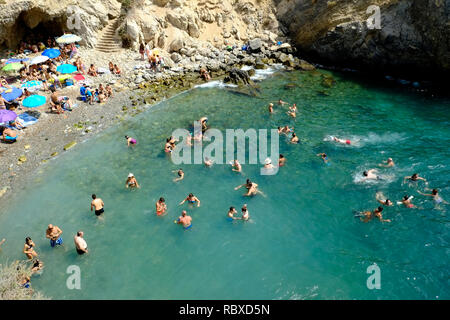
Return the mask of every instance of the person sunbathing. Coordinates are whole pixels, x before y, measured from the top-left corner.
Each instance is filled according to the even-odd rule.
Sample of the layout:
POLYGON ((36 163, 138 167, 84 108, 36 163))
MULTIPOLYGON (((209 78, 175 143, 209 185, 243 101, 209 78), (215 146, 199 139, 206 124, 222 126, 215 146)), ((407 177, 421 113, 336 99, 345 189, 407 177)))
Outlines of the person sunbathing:
POLYGON ((10 87, 4 76, 1 76, 0 79, 0 87, 11 88, 11 85, 10 87))
POLYGON ((114 64, 114 71, 113 73, 117 75, 120 75, 121 73, 121 71, 117 65, 118 64, 114 64))
POLYGON ((110 60, 109 65, 109 69, 111 73, 114 73, 114 66, 112 62, 110 60))
POLYGON ((57 93, 56 92, 56 91, 52 86, 51 91, 52 93, 50 97, 50 111, 55 112, 56 112, 59 114, 64 113, 64 111, 62 108, 62 104, 57 93))
POLYGON ((16 142, 18 134, 17 131, 16 131, 12 129, 3 127, 2 132, 2 137, 4 142, 8 143, 12 143, 16 142))
POLYGON ((88 70, 88 75, 94 76, 97 77, 98 75, 98 74, 94 65, 95 64, 91 64, 89 69, 88 70))

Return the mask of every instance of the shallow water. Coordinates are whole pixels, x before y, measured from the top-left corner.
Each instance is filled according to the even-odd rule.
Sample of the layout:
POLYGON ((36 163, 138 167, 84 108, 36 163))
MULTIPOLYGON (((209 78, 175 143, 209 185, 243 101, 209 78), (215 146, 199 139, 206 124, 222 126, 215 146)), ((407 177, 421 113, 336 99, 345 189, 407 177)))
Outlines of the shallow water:
POLYGON ((418 194, 426 185, 402 184, 402 177, 417 172, 429 180, 429 187, 438 187, 443 198, 450 202, 449 173, 450 120, 448 99, 433 99, 377 85, 361 79, 333 73, 336 83, 332 88, 321 87, 321 74, 330 72, 280 72, 261 82, 261 96, 251 97, 231 93, 223 86, 194 89, 159 104, 150 110, 78 146, 43 167, 14 201, 0 208, 0 237, 8 238, 0 255, 0 261, 25 258, 21 252, 25 236, 31 236, 46 267, 43 274, 32 279, 32 286, 47 295, 59 299, 449 299, 449 231, 448 206, 434 207, 432 200, 418 194), (296 145, 287 144, 284 137, 280 137, 280 151, 288 160, 276 176, 259 176, 260 165, 243 165, 244 174, 232 173, 228 165, 216 165, 210 168, 199 165, 181 165, 187 176, 179 183, 172 183, 177 168, 162 151, 165 139, 175 128, 188 128, 190 121, 206 115, 211 126, 223 130, 227 128, 273 128, 286 124, 294 126, 303 143, 296 145), (415 195, 413 201, 420 209, 407 209, 397 205, 384 210, 384 217, 393 221, 383 224, 378 221, 363 223, 352 214, 354 210, 373 209, 378 206, 374 196, 379 190, 395 202, 405 194, 415 195), (395 168, 379 170, 386 179, 375 183, 360 182, 361 171, 375 167, 388 157, 392 157, 397 164, 395 168), (291 119, 276 105, 276 114, 269 116, 266 104, 280 99, 298 104, 299 112, 296 120, 291 119), (49 222, 63 229, 64 246, 52 249, 43 235, 49 222), (243 198, 243 190, 233 191, 248 177, 258 183, 267 197, 243 198), (227 222, 225 216, 230 205, 240 209, 244 202, 248 204, 251 222, 227 222), (66 286, 68 265, 78 265, 81 270, 81 290, 69 290, 66 286), (381 269, 381 290, 367 289, 367 268, 375 262, 381 269), (90 253, 79 257, 74 249, 72 236, 80 229, 84 231, 90 253), (91 193, 95 193, 106 202, 104 219, 99 219, 89 211, 91 193), (187 232, 173 222, 185 207, 193 218, 193 228, 187 232), (191 191, 203 202, 200 208, 177 205, 191 191), (164 196, 169 209, 167 216, 157 217, 154 210, 156 199, 164 196), (357 146, 343 146, 327 141, 329 134, 356 140, 357 146), (126 177, 132 171, 143 188, 131 191, 124 188, 126 177), (137 138, 138 146, 126 148, 125 134, 137 138), (332 165, 327 166, 315 155, 320 152, 328 153, 332 165))

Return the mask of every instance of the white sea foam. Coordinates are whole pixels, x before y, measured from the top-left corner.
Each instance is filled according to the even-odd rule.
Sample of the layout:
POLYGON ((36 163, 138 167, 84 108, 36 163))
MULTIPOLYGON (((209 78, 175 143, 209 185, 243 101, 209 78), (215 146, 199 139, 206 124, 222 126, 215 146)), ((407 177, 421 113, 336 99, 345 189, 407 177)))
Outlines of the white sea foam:
POLYGON ((195 88, 212 88, 216 87, 220 88, 231 87, 237 87, 237 85, 232 84, 228 84, 221 82, 223 81, 216 80, 214 81, 206 82, 206 83, 198 85, 195 85, 194 89, 195 88))

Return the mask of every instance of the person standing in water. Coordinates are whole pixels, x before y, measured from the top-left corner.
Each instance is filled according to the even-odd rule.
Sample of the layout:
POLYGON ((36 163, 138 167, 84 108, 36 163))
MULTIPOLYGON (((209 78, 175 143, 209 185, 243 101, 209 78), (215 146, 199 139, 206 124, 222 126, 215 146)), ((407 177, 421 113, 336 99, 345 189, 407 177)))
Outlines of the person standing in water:
POLYGON ((239 172, 243 171, 242 170, 242 169, 241 165, 237 159, 236 159, 231 163, 232 167, 232 171, 239 172))
POLYGON ((381 167, 391 167, 395 166, 395 164, 392 158, 388 158, 386 161, 382 161, 384 162, 378 165, 381 167))
POLYGON ((250 218, 249 212, 247 208, 247 206, 245 203, 241 209, 242 213, 242 218, 240 218, 244 221, 248 221, 250 218))
POLYGON ((156 215, 158 216, 162 216, 166 212, 167 208, 165 201, 165 200, 162 196, 156 203, 156 215))
POLYGON ((274 110, 273 109, 273 103, 269 103, 268 109, 270 114, 273 114, 274 110))
POLYGON ((55 226, 51 224, 49 224, 47 229, 46 232, 46 238, 50 239, 50 243, 51 247, 55 247, 57 245, 62 245, 63 241, 62 237, 61 239, 61 234, 64 232, 57 226, 55 226))
POLYGON ((132 173, 129 173, 128 177, 127 178, 126 184, 126 188, 140 188, 140 187, 136 179, 132 173))
POLYGON ((383 207, 379 206, 379 207, 372 212, 373 211, 368 211, 362 212, 354 216, 359 217, 360 217, 360 220, 364 222, 368 222, 374 218, 378 218, 381 222, 391 222, 391 220, 387 219, 383 219, 381 212, 383 211, 383 207))
POLYGON ((175 178, 173 181, 175 182, 180 181, 184 179, 184 173, 182 169, 180 167, 180 169, 176 171, 171 171, 173 172, 177 172, 178 176, 178 178, 175 178))
POLYGON ((279 164, 278 163, 279 167, 281 167, 285 165, 286 159, 282 154, 279 154, 279 162, 278 160, 279 164))
POLYGON ((321 159, 325 162, 323 163, 328 163, 329 160, 327 155, 324 153, 320 153, 316 155, 321 157, 321 159))
POLYGON ((258 190, 258 184, 254 183, 249 179, 247 179, 245 184, 240 185, 234 188, 234 190, 237 190, 241 188, 241 187, 245 187, 247 189, 247 193, 244 194, 244 196, 253 196, 257 194, 257 193, 261 193, 264 197, 265 196, 262 192, 258 190))
POLYGON ((128 136, 125 136, 125 137, 127 141, 127 146, 129 147, 131 145, 135 145, 137 144, 137 140, 128 136))
POLYGON ((97 198, 95 194, 92 194, 92 199, 93 199, 91 203, 91 210, 92 212, 95 207, 95 215, 98 216, 99 216, 104 213, 104 203, 101 198, 97 198))
POLYGON ((182 224, 185 231, 192 227, 192 217, 187 215, 187 213, 185 209, 184 211, 183 209, 182 214, 175 222, 178 224, 182 224))
POLYGON ((423 193, 418 190, 417 192, 422 195, 425 196, 433 197, 435 204, 439 204, 443 203, 444 204, 449 204, 439 196, 439 193, 437 189, 433 189, 431 194, 427 194, 423 193))
POLYGON ((295 102, 290 108, 289 106, 289 111, 286 113, 290 116, 294 118, 296 118, 296 116, 297 108, 295 102))
POLYGON ((237 212, 235 208, 235 207, 231 206, 227 214, 227 219, 228 221, 232 221, 234 220, 241 219, 236 217, 233 215, 237 214, 237 212))
POLYGON ((33 259, 33 257, 37 257, 37 254, 34 249, 35 245, 31 238, 29 237, 28 236, 25 240, 24 248, 23 249, 23 253, 26 255, 29 260, 33 259))
POLYGON ((187 203, 194 204, 196 201, 197 203, 197 207, 201 206, 200 205, 200 200, 195 196, 191 193, 178 205, 181 205, 185 203, 187 201, 189 202, 187 203))
POLYGON ((82 254, 88 253, 87 244, 84 238, 83 239, 84 233, 83 231, 78 231, 75 237, 74 236, 74 241, 76 248, 76 250, 79 255, 84 255, 82 254))
POLYGON ((290 138, 290 143, 292 143, 297 144, 299 141, 299 139, 295 133, 294 131, 292 134, 291 140, 290 138))

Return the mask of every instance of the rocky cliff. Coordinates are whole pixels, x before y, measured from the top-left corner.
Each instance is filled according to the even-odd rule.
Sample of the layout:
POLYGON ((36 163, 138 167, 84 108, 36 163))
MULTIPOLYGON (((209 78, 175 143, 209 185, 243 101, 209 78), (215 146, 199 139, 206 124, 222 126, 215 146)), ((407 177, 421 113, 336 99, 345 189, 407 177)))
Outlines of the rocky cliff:
POLYGON ((325 61, 329 64, 340 64, 354 68, 360 68, 376 70, 397 70, 402 73, 411 72, 433 73, 450 71, 450 0, 337 0, 333 1, 317 0, 274 0, 277 8, 277 17, 281 23, 287 27, 290 35, 301 52, 310 54, 325 61), (375 12, 368 7, 375 4, 380 10, 379 29, 373 22, 375 12))

